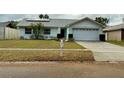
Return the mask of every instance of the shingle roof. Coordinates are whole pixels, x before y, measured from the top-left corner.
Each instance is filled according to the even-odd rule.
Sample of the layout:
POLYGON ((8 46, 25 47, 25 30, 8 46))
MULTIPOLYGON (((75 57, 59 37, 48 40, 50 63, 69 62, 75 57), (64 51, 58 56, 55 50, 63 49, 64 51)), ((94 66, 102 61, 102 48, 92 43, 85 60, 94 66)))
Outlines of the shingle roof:
POLYGON ((109 26, 102 30, 106 31, 110 31, 115 30, 124 29, 124 23, 122 24, 121 24, 113 26, 109 26))
POLYGON ((22 27, 29 26, 32 24, 42 23, 45 27, 63 27, 70 26, 77 23, 82 21, 85 20, 89 20, 96 24, 101 26, 104 27, 106 27, 101 24, 87 17, 86 18, 80 19, 52 19, 45 21, 47 20, 44 21, 40 19, 33 19, 35 20, 31 19, 30 20, 28 19, 24 19, 17 24, 18 27, 22 27))
MULTIPOLYGON (((76 19, 50 19, 50 21, 48 22, 41 22, 45 27, 64 27, 69 24, 74 22, 78 20, 76 19)), ((25 19, 23 19, 23 20, 19 22, 17 26, 21 27, 26 26, 30 26, 32 24, 36 24, 40 22, 29 21, 28 21, 25 19)))

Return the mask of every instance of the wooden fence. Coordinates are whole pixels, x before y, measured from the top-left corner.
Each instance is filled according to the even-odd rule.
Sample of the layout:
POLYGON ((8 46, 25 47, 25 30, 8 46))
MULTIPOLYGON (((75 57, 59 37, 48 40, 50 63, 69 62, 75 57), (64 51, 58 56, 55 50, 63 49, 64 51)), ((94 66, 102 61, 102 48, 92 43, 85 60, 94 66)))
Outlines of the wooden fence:
POLYGON ((7 27, 0 27, 0 39, 20 39, 20 31, 16 29, 14 29, 7 27))

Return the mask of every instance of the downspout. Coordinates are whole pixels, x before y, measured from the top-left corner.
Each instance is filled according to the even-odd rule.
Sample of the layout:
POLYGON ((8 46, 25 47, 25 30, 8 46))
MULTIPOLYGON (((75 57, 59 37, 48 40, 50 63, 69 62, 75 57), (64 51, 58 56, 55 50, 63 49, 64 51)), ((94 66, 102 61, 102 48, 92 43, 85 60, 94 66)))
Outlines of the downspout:
POLYGON ((3 39, 5 39, 5 30, 6 28, 4 26, 3 31, 3 39))
POLYGON ((69 28, 67 28, 66 35, 66 41, 70 40, 69 39, 69 28))

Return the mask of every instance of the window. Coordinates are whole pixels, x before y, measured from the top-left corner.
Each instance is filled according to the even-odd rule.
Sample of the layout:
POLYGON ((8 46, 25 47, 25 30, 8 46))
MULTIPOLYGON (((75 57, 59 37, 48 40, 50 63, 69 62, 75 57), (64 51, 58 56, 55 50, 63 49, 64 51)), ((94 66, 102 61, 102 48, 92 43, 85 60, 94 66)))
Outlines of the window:
POLYGON ((44 34, 46 35, 50 35, 50 29, 44 29, 44 34))
POLYGON ((32 34, 32 30, 29 28, 25 28, 25 34, 32 34))

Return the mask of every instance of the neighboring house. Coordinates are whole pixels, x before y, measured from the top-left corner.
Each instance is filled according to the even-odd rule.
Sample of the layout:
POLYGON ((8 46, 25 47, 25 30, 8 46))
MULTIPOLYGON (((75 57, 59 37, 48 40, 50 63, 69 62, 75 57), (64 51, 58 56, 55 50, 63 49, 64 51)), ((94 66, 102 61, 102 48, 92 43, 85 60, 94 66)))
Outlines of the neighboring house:
POLYGON ((11 22, 0 22, 0 27, 7 27, 7 25, 11 22))
POLYGON ((44 36, 51 38, 57 38, 58 33, 61 37, 66 39, 67 41, 69 38, 69 34, 73 35, 74 40, 92 40, 94 41, 99 40, 99 35, 102 34, 103 34, 103 27, 105 27, 101 24, 91 19, 86 17, 87 18, 85 18, 78 20, 74 19, 76 20, 68 19, 23 19, 23 20, 19 22, 17 26, 20 31, 20 35, 27 39, 31 39, 30 38, 33 33, 34 32, 30 29, 26 27, 29 26, 32 24, 42 23, 44 26, 45 27, 44 32, 44 36))
POLYGON ((105 27, 107 28, 103 29, 105 33, 106 37, 106 40, 118 40, 119 41, 124 40, 124 23, 122 24, 121 24, 113 26, 105 27))
POLYGON ((4 39, 5 38, 5 34, 4 31, 7 26, 9 23, 10 22, 0 22, 0 39, 4 39))
POLYGON ((0 39, 20 39, 20 31, 16 29, 13 29, 6 26, 10 23, 8 22, 0 22, 0 39))

